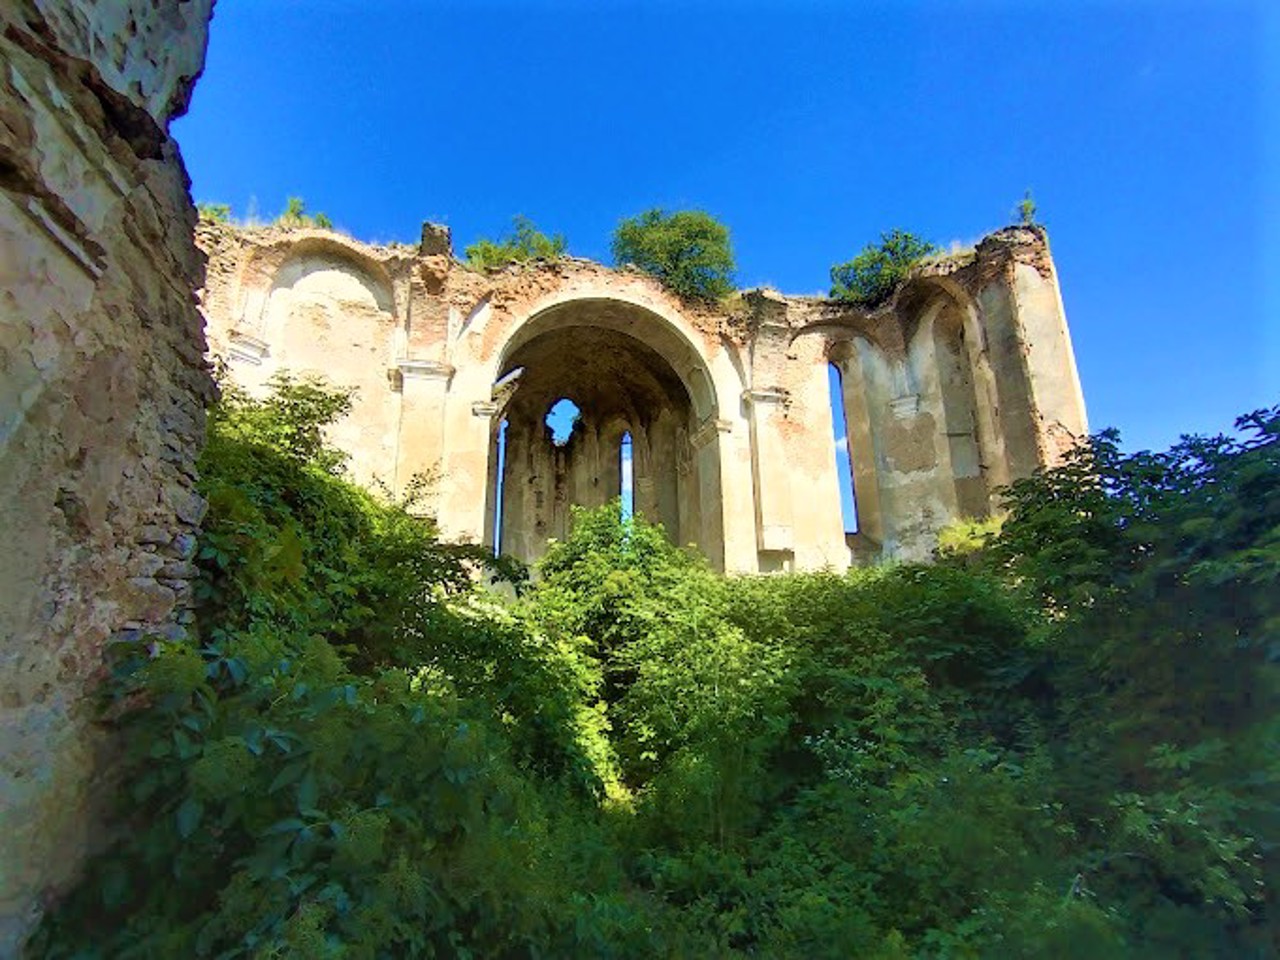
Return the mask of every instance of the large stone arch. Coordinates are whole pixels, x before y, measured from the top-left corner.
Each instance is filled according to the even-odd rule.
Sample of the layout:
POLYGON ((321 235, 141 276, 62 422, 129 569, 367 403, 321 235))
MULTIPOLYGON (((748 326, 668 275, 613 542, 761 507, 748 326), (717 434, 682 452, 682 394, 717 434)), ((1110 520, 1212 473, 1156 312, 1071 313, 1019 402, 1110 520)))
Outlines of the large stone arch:
POLYGON ((911 293, 913 327, 907 346, 907 371, 911 392, 919 397, 921 411, 931 416, 935 425, 934 442, 939 487, 937 494, 950 516, 983 517, 990 511, 992 491, 1008 480, 998 422, 998 388, 988 359, 987 338, 976 301, 948 278, 924 278, 914 283, 911 293))
POLYGON ((252 250, 236 272, 232 297, 232 306, 241 331, 262 334, 269 298, 281 284, 290 282, 290 271, 308 272, 307 263, 325 263, 345 271, 365 284, 380 310, 397 315, 393 281, 385 265, 369 253, 362 244, 326 230, 306 229, 291 235, 287 242, 262 246, 252 250))
POLYGON ((501 522, 503 550, 530 561, 542 553, 549 538, 565 536, 571 505, 596 506, 619 494, 618 445, 624 432, 632 437, 635 510, 662 525, 676 543, 697 545, 717 567, 724 564, 723 499, 721 488, 720 401, 707 351, 699 346, 694 327, 674 309, 651 298, 632 295, 623 290, 556 291, 511 318, 491 366, 495 389, 491 423, 486 492, 486 537, 492 538, 498 501, 497 442, 502 423, 506 423, 501 522), (565 446, 555 446, 542 422, 550 405, 560 398, 572 399, 580 410, 580 420, 565 446))
POLYGON ((308 232, 294 241, 256 250, 241 269, 238 296, 240 322, 225 343, 232 379, 254 393, 264 392, 273 375, 286 371, 294 375, 319 375, 335 386, 354 390, 353 411, 330 428, 330 440, 352 454, 351 471, 360 482, 393 482, 395 473, 397 400, 388 388, 388 369, 393 365, 402 337, 397 315, 394 288, 386 268, 354 245, 332 234, 308 232))

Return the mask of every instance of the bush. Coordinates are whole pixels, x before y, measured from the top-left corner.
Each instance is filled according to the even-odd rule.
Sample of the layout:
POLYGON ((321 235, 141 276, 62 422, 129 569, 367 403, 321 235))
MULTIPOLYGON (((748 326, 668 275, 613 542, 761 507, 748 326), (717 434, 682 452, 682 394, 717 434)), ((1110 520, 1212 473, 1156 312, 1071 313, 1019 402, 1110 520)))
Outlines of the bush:
POLYGON ((299 197, 288 197, 286 208, 274 222, 275 226, 289 228, 312 227, 328 229, 333 229, 333 222, 323 211, 312 214, 307 213, 305 201, 299 197))
POLYGON ((934 244, 899 229, 882 234, 880 244, 869 244, 851 261, 831 267, 831 297, 869 308, 878 306, 888 300, 916 263, 938 249, 934 244))
POLYGON ((229 389, 212 413, 200 481, 211 506, 197 553, 199 638, 143 637, 116 647, 103 698, 123 756, 120 829, 78 889, 44 922, 33 957, 414 957, 653 956, 1256 958, 1274 955, 1277 821, 1275 728, 1280 609, 1280 409, 1243 418, 1239 438, 1187 439, 1167 453, 1126 454, 1104 433, 1058 468, 1013 484, 1004 523, 959 527, 939 562, 835 573, 725 578, 618 504, 576 513, 570 535, 547 550, 538 582, 509 604, 474 589, 483 551, 440 544, 431 524, 344 482, 323 432, 349 398, 316 382, 281 379, 265 401, 229 389))
POLYGON ((633 265, 657 278, 672 291, 690 299, 715 302, 733 292, 733 278, 736 267, 731 247, 728 228, 705 212, 689 210, 671 213, 655 208, 620 223, 613 236, 612 253, 616 265, 633 265))
POLYGON ((533 259, 555 260, 565 254, 566 242, 562 234, 548 236, 537 229, 530 219, 517 215, 513 218, 514 233, 496 242, 483 238, 465 248, 466 263, 475 269, 487 272, 498 269, 513 263, 522 263, 533 259))
POLYGON ((231 219, 231 207, 227 204, 202 202, 196 204, 198 216, 203 219, 218 223, 229 223, 231 219))

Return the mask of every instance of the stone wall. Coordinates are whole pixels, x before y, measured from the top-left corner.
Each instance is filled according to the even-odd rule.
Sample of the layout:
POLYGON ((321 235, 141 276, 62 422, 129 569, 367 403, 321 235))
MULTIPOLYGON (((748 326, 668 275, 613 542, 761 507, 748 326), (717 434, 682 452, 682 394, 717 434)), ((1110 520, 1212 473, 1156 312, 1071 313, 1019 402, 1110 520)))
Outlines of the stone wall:
POLYGON ((742 572, 835 567, 881 558, 927 557, 940 527, 956 517, 982 516, 997 507, 997 489, 1053 460, 1086 430, 1085 413, 1047 238, 1038 227, 998 230, 971 250, 924 264, 891 302, 869 313, 845 303, 756 289, 715 307, 682 301, 648 276, 573 258, 511 266, 486 276, 452 259, 444 229, 426 225, 422 246, 371 246, 328 230, 200 224, 196 242, 210 254, 209 282, 202 295, 213 350, 228 360, 233 379, 260 392, 276 372, 317 373, 358 391, 357 408, 332 438, 349 452, 355 478, 402 489, 416 472, 436 476, 434 509, 447 536, 491 542, 500 505, 503 549, 532 561, 564 530, 569 505, 601 503, 618 493, 619 438, 631 435, 637 509, 662 523, 679 542, 697 544, 718 568, 742 572), (828 377, 832 363, 840 370, 860 525, 854 537, 843 530, 828 377), (580 408, 580 425, 565 448, 554 448, 542 419, 560 397, 580 408), (497 504, 499 437, 506 437, 501 504, 497 504))
POLYGON ((40 913, 74 878, 87 853, 102 841, 103 805, 109 793, 110 736, 95 722, 91 694, 103 671, 105 647, 116 637, 181 633, 188 620, 190 559, 204 506, 195 491, 194 460, 203 438, 203 409, 211 393, 201 320, 191 292, 203 283, 203 260, 191 242, 195 218, 178 149, 167 133, 168 120, 182 111, 202 65, 212 0, 7 0, 0 8, 0 525, 6 540, 0 555, 0 956, 13 956, 40 913))

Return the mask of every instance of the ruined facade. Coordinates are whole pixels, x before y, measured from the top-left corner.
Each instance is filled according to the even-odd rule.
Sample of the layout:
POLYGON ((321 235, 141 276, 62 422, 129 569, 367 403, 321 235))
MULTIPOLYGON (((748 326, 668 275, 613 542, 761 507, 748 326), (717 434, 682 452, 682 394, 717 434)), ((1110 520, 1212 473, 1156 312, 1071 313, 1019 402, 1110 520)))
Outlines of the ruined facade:
POLYGON ((973 250, 929 262, 883 308, 870 312, 822 298, 749 291, 718 308, 682 301, 647 275, 572 258, 518 265, 485 276, 453 259, 446 230, 427 224, 420 246, 369 246, 325 229, 242 229, 202 222, 196 240, 211 257, 203 300, 211 349, 225 360, 236 383, 260 392, 277 371, 314 372, 357 390, 354 413, 334 433, 357 479, 401 491, 417 473, 433 476, 433 508, 446 536, 488 543, 528 561, 566 531, 570 506, 603 504, 622 490, 620 447, 630 442, 635 511, 662 523, 675 542, 695 545, 721 570, 747 572, 844 567, 867 559, 924 557, 945 522, 990 513, 998 488, 1051 462, 1086 429, 1084 408, 1052 260, 1039 227, 1010 227, 985 238, 973 250), (829 383, 834 365, 847 431, 858 530, 845 531, 829 383), (561 398, 574 402, 580 413, 567 443, 555 443, 545 417, 561 398))
POLYGON ((369 247, 328 231, 240 231, 196 222, 180 157, 167 129, 201 70, 212 0, 8 0, 0 6, 0 522, 8 549, 0 553, 0 957, 14 956, 40 914, 74 878, 88 852, 104 842, 105 800, 112 795, 110 734, 98 723, 91 700, 112 639, 183 635, 190 624, 191 555, 205 506, 196 492, 194 465, 212 392, 197 287, 213 346, 244 385, 261 390, 274 370, 316 371, 359 391, 355 414, 335 432, 358 478, 403 490, 416 473, 434 474, 433 506, 448 536, 491 542, 529 560, 566 529, 568 505, 603 503, 621 489, 619 445, 630 438, 636 507, 731 571, 842 566, 862 557, 922 555, 946 519, 989 511, 995 488, 1048 462, 1085 429, 1084 411, 1052 264, 1041 232, 1023 228, 993 234, 971 253, 930 264, 887 307, 870 314, 824 300, 750 291, 721 311, 683 303, 646 276, 570 259, 480 276, 455 262, 443 232, 428 228, 419 247, 369 247), (827 385, 831 364, 840 371, 859 521, 857 534, 844 533, 827 385), (572 397, 583 413, 568 444, 553 445, 542 420, 551 402, 572 397), (211 257, 207 284, 191 230, 211 257))
POLYGON ((148 634, 179 635, 187 628, 191 552, 204 507, 195 490, 194 462, 203 438, 204 406, 211 393, 201 321, 191 290, 202 282, 202 261, 191 240, 195 217, 177 147, 167 134, 167 120, 182 110, 203 62, 211 0, 6 0, 0 7, 0 524, 6 547, 0 554, 0 957, 12 957, 43 909, 73 880, 87 852, 104 841, 102 811, 110 794, 110 744, 89 697, 103 672, 105 647, 111 640, 148 634))

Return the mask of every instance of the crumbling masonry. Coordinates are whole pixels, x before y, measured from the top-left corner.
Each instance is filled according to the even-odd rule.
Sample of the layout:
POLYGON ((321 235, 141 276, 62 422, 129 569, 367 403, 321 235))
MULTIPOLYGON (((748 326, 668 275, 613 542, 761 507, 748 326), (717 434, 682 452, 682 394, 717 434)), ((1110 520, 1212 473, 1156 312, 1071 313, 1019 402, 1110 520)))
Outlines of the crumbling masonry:
POLYGON ((678 543, 696 545, 719 568, 735 572, 836 568, 869 559, 923 557, 931 551, 939 527, 956 518, 988 515, 1000 487, 1049 463, 1086 430, 1084 408, 1052 260, 1041 229, 1021 226, 995 232, 970 251, 926 263, 887 306, 871 312, 825 299, 750 290, 722 308, 681 301, 648 276, 572 258, 513 266, 486 277, 452 258, 446 229, 427 224, 421 246, 368 246, 327 230, 240 229, 202 222, 196 241, 210 256, 204 304, 211 349, 225 359, 236 382, 260 392, 276 371, 313 372, 358 390, 354 414, 333 433, 359 479, 401 490, 416 473, 435 477, 435 512, 447 536, 491 543, 526 561, 538 558, 550 538, 564 536, 571 504, 598 505, 620 494, 620 443, 632 439, 635 510, 661 523, 678 543), (857 533, 845 533, 829 389, 829 365, 839 371, 858 521, 857 533), (555 444, 544 418, 562 397, 575 402, 580 417, 567 444, 555 444))
POLYGON ((11 957, 40 912, 75 876, 87 852, 102 841, 102 801, 112 794, 109 741, 95 720, 90 693, 103 673, 105 645, 114 637, 181 633, 189 619, 190 557, 204 506, 195 492, 194 463, 203 438, 204 406, 211 393, 201 320, 191 291, 202 282, 202 261, 191 240, 195 219, 178 150, 166 131, 168 119, 182 110, 203 62, 211 0, 5 0, 0 5, 0 529, 5 536, 0 558, 0 957, 11 957))

